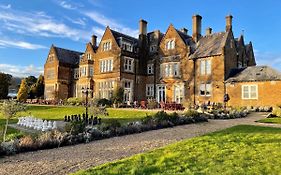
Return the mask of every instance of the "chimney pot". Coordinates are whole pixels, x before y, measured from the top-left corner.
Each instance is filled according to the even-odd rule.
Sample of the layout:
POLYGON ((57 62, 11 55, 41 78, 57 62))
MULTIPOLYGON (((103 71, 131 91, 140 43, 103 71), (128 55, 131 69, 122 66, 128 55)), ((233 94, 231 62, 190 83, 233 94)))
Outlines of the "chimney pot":
POLYGON ((92 35, 91 42, 94 47, 96 46, 97 42, 97 36, 96 35, 92 35))
POLYGON ((193 15, 192 18, 192 36, 195 42, 196 42, 200 39, 201 35, 201 30, 202 20, 202 16, 201 16, 197 14, 195 15, 193 15))
POLYGON ((233 16, 232 15, 228 15, 227 17, 226 15, 226 31, 232 30, 232 22, 233 16))
POLYGON ((142 19, 139 21, 139 35, 147 35, 147 21, 146 21, 142 19))
POLYGON ((188 31, 188 29, 184 28, 183 27, 180 31, 185 34, 187 35, 188 31))
POLYGON ((206 30, 206 34, 207 36, 212 34, 212 28, 208 27, 206 30))

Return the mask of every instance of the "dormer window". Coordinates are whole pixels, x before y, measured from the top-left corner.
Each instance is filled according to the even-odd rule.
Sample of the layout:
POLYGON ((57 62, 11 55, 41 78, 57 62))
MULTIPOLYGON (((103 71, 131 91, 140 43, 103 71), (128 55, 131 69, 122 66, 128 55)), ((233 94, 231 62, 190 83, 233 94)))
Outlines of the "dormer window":
POLYGON ((132 44, 128 42, 122 41, 122 49, 130 52, 133 52, 133 45, 132 44))
POLYGON ((167 49, 165 50, 170 50, 175 49, 175 39, 168 39, 166 42, 165 48, 167 49))
POLYGON ((103 51, 107 51, 111 50, 111 41, 107 41, 103 42, 102 46, 103 50, 103 51))

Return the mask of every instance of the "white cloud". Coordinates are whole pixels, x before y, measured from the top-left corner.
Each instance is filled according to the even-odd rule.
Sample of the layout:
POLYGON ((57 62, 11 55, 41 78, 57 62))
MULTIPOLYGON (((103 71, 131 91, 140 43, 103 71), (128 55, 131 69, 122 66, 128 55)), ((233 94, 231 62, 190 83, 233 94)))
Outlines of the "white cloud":
POLYGON ((138 30, 132 29, 121 24, 116 22, 114 19, 111 19, 99 13, 91 11, 92 12, 87 12, 83 13, 83 14, 91 19, 97 23, 105 27, 108 26, 109 26, 111 29, 116 30, 122 33, 127 34, 131 36, 136 37, 138 36, 138 30))
POLYGON ((34 13, 30 12, 24 12, 11 10, 8 12, 9 11, 4 11, 0 13, 0 25, 2 25, 1 29, 2 28, 11 32, 15 32, 15 33, 33 36, 35 35, 39 36, 50 37, 56 37, 69 38, 73 40, 88 40, 89 36, 91 35, 88 31, 72 28, 63 23, 59 22, 51 17, 47 15, 43 12, 38 12, 34 13))
POLYGON ((28 49, 34 50, 39 49, 43 49, 48 48, 42 45, 34 44, 23 41, 14 41, 10 40, 0 39, 0 47, 5 48, 11 47, 13 48, 28 49))
POLYGON ((260 51, 255 50, 255 54, 257 65, 267 65, 279 70, 280 72, 281 70, 281 53, 266 52, 260 51))
POLYGON ((65 18, 74 24, 76 24, 84 27, 85 25, 86 27, 86 19, 85 18, 81 18, 73 19, 69 17, 65 16, 65 18))
POLYGON ((66 1, 63 1, 59 2, 59 5, 64 8, 67 9, 72 10, 77 8, 75 7, 69 3, 66 2, 66 1))
POLYGON ((0 8, 5 9, 10 9, 11 8, 11 4, 6 4, 8 5, 0 5, 0 8))
POLYGON ((0 64, 0 72, 4 72, 5 73, 10 74, 15 77, 26 77, 32 75, 37 77, 44 72, 44 68, 42 67, 37 67, 33 65, 24 66, 20 65, 1 64, 0 64))

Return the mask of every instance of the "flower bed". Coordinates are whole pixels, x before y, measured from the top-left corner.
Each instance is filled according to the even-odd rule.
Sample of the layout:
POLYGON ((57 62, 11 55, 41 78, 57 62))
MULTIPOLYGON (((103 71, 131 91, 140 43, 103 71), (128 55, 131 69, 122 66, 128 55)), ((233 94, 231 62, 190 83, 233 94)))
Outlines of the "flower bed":
POLYGON ((25 136, 17 140, 14 140, 10 142, 3 142, 0 146, 0 155, 8 155, 22 152, 38 150, 45 149, 56 148, 61 146, 72 145, 80 143, 87 143, 91 141, 96 140, 113 137, 131 134, 144 132, 146 131, 160 129, 180 125, 203 122, 207 122, 208 120, 205 116, 195 111, 188 111, 183 114, 174 113, 170 114, 163 111, 161 111, 152 116, 147 116, 142 120, 121 125, 117 120, 112 120, 108 123, 103 123, 99 125, 92 127, 88 127, 84 126, 80 123, 70 123, 71 127, 67 126, 67 132, 62 133, 58 131, 45 132, 38 136, 37 137, 25 136))

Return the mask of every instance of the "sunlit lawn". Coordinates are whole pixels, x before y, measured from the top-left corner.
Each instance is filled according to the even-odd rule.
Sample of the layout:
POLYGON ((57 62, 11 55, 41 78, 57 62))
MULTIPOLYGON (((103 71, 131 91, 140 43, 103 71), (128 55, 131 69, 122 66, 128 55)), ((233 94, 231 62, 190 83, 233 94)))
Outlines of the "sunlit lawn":
POLYGON ((281 118, 277 117, 278 118, 267 118, 259 120, 258 122, 265 123, 270 123, 281 124, 281 118))
MULTIPOLYGON (((17 116, 26 116, 31 115, 37 118, 40 118, 50 120, 64 120, 64 116, 66 115, 77 114, 81 114, 85 112, 85 108, 84 107, 74 106, 60 107, 62 106, 47 106, 29 105, 26 112, 22 112, 17 116)), ((155 113, 155 111, 138 110, 130 109, 119 109, 109 108, 108 110, 109 116, 98 116, 102 118, 102 121, 107 122, 108 120, 115 119, 119 120, 121 123, 133 121, 138 120, 145 117, 147 115, 149 115, 155 113)), ((2 139, 1 135, 2 135, 5 122, 4 118, 1 113, 0 116, 0 136, 2 139)), ((9 134, 17 132, 17 130, 10 128, 9 127, 8 134, 9 134)), ((13 119, 8 123, 16 123, 17 119, 13 119)))
POLYGON ((131 174, 155 174, 160 175, 181 174, 185 175, 192 174, 244 174, 279 174, 281 171, 280 161, 281 162, 281 128, 275 128, 255 126, 241 125, 242 126, 237 126, 218 132, 212 133, 207 135, 185 140, 147 153, 140 154, 114 162, 95 167, 86 171, 82 171, 75 173, 80 175, 97 174, 103 175, 118 174, 122 175, 131 174))

